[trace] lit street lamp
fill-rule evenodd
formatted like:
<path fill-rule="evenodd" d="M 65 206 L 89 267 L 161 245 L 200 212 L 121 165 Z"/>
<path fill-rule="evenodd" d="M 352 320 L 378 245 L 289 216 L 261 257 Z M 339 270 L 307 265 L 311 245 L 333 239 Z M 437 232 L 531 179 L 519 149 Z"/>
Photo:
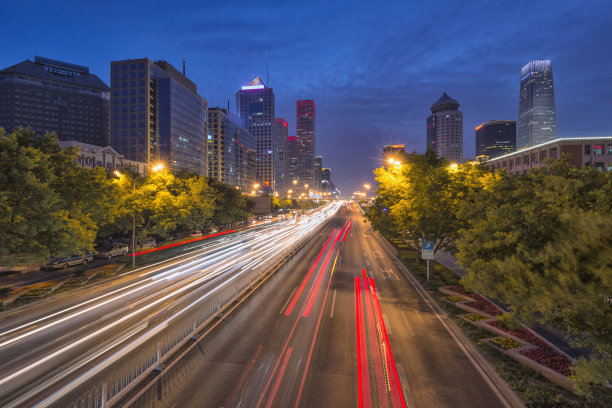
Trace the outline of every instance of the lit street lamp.
<path fill-rule="evenodd" d="M 135 212 L 135 208 L 133 211 L 132 240 L 132 267 L 135 268 L 135 260 L 136 238 L 136 233 Z M 159 163 L 154 165 L 151 169 L 153 172 L 157 172 L 162 171 L 165 167 L 163 163 Z M 136 174 L 133 178 L 133 194 L 136 190 Z M 123 174 L 115 169 L 114 173 L 117 177 L 121 178 Z"/>

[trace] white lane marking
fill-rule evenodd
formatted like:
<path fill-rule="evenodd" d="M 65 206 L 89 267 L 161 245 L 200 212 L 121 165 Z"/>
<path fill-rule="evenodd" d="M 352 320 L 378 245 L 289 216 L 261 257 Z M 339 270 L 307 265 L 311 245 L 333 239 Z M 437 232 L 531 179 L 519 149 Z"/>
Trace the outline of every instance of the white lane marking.
<path fill-rule="evenodd" d="M 334 293 L 332 302 L 331 309 L 330 318 L 333 318 L 335 303 L 336 299 L 337 291 L 338 290 L 334 289 Z"/>
<path fill-rule="evenodd" d="M 402 310 L 401 315 L 404 321 L 405 325 L 406 328 L 410 335 L 410 336 L 414 336 L 414 332 L 413 331 L 410 324 L 409 323 L 407 318 L 406 317 L 405 313 Z"/>
<path fill-rule="evenodd" d="M 404 368 L 401 364 L 396 363 L 396 366 L 403 392 L 405 402 L 408 408 L 414 408 L 416 407 L 407 379 Z"/>
<path fill-rule="evenodd" d="M 287 299 L 283 306 L 282 307 L 279 313 L 282 314 L 286 308 L 289 302 L 293 297 L 297 289 L 297 286 L 295 286 L 294 289 L 291 294 Z"/>
<path fill-rule="evenodd" d="M 388 318 L 386 314 L 382 314 L 384 323 L 388 334 L 392 334 L 391 326 L 390 326 Z"/>
<path fill-rule="evenodd" d="M 368 259 L 366 259 L 366 264 L 369 268 L 370 266 L 370 264 Z"/>

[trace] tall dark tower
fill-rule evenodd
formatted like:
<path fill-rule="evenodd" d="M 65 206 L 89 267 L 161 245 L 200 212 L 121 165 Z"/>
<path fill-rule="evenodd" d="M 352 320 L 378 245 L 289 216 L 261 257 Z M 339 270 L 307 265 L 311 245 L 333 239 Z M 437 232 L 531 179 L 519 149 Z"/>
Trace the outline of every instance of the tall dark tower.
<path fill-rule="evenodd" d="M 557 138 L 556 116 L 552 69 L 551 60 L 533 60 L 526 64 L 521 71 L 517 141 L 517 150 L 537 145 Z"/>
<path fill-rule="evenodd" d="M 275 118 L 274 137 L 274 142 L 275 146 L 274 151 L 274 165 L 275 187 L 275 191 L 280 197 L 284 197 L 288 188 L 286 182 L 285 167 L 284 163 L 286 146 L 288 135 L 288 122 L 283 118 Z"/>
<path fill-rule="evenodd" d="M 299 185 L 299 189 L 308 195 L 308 190 L 314 189 L 314 168 L 315 146 L 315 104 L 313 100 L 302 100 L 297 102 L 297 134 L 299 146 L 299 164 L 298 169 Z M 308 184 L 308 188 L 304 187 Z"/>
<path fill-rule="evenodd" d="M 256 142 L 257 165 L 256 176 L 257 182 L 261 185 L 263 189 L 269 192 L 275 189 L 274 182 L 274 131 L 275 111 L 274 96 L 273 89 L 266 86 L 259 76 L 250 83 L 242 87 L 236 94 L 236 102 L 237 112 L 246 127 L 255 138 Z"/>

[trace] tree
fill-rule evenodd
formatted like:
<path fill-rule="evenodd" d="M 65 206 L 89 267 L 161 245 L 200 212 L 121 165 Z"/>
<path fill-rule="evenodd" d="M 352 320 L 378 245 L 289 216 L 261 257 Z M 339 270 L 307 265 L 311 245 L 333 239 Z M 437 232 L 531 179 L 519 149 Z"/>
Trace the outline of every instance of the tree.
<path fill-rule="evenodd" d="M 50 255 L 63 256 L 93 249 L 93 242 L 99 224 L 112 221 L 115 189 L 111 182 L 107 180 L 103 169 L 82 169 L 76 162 L 77 149 L 61 150 L 55 135 L 49 134 L 37 139 L 31 129 L 19 129 L 8 136 L 0 128 L 0 253 L 4 255 L 13 254 L 26 254 L 44 258 Z"/>
<path fill-rule="evenodd" d="M 475 177 L 471 173 L 478 173 L 482 171 L 478 166 L 470 166 L 455 172 L 448 167 L 447 161 L 438 157 L 435 152 L 428 150 L 425 155 L 415 154 L 405 155 L 399 160 L 404 164 L 387 168 L 383 167 L 375 170 L 379 197 L 375 202 L 370 215 L 378 214 L 378 222 L 381 228 L 386 216 L 380 212 L 380 207 L 392 218 L 396 231 L 415 248 L 419 248 L 421 239 L 425 238 L 434 240 L 434 251 L 452 248 L 459 235 L 462 220 L 457 217 L 457 211 L 463 197 L 470 188 L 465 182 Z"/>
<path fill-rule="evenodd" d="M 514 312 L 524 320 L 552 324 L 564 331 L 575 346 L 588 347 L 593 353 L 591 360 L 583 360 L 575 366 L 576 382 L 591 381 L 605 383 L 612 377 L 612 343 L 609 338 L 612 327 L 610 293 L 612 293 L 612 255 L 609 250 L 612 243 L 612 192 L 609 173 L 604 174 L 592 168 L 573 168 L 563 161 L 550 161 L 547 168 L 536 171 L 529 175 L 497 177 L 475 195 L 469 206 L 463 206 L 460 216 L 466 221 L 458 247 L 457 257 L 468 272 L 465 282 L 470 286 L 511 305 Z"/>

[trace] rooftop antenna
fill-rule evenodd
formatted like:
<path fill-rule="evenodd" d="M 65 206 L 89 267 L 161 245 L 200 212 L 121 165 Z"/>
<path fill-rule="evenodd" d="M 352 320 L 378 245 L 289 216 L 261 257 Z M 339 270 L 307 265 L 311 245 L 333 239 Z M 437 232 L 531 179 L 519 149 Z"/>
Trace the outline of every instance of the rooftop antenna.
<path fill-rule="evenodd" d="M 185 71 L 186 73 L 185 68 L 186 64 L 185 57 L 183 57 L 183 72 L 182 72 L 185 77 Z"/>
<path fill-rule="evenodd" d="M 268 62 L 266 65 L 266 86 L 268 87 L 270 86 L 269 81 L 269 73 Z"/>
<path fill-rule="evenodd" d="M 228 96 L 227 103 L 227 110 L 230 111 L 230 99 Z"/>

